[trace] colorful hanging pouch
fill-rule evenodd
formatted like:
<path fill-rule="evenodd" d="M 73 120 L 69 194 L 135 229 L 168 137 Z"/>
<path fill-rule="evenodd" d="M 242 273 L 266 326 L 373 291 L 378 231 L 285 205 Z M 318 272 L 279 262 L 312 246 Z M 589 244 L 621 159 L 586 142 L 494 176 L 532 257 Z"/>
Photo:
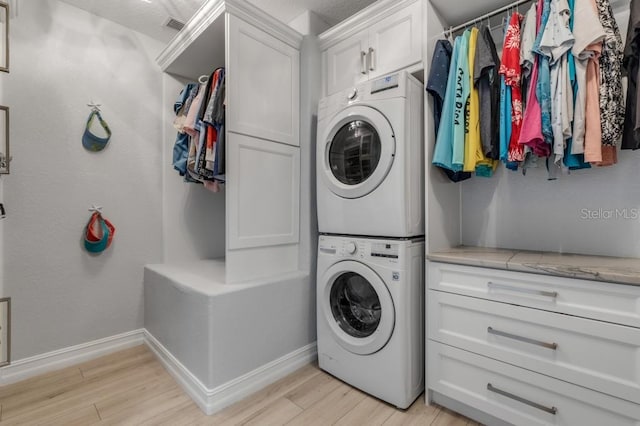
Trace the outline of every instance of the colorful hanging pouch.
<path fill-rule="evenodd" d="M 82 139 L 82 143 L 85 149 L 93 152 L 97 152 L 103 150 L 109 142 L 112 133 L 108 125 L 101 116 L 100 112 L 94 109 L 90 114 L 86 126 Z M 95 117 L 97 117 L 100 124 L 107 134 L 107 138 L 100 137 L 93 134 L 90 129 L 91 126 Z"/>
<path fill-rule="evenodd" d="M 94 212 L 91 217 L 85 228 L 84 237 L 84 245 L 88 252 L 95 253 L 100 253 L 110 246 L 115 232 L 115 228 L 109 221 L 104 219 L 100 213 Z"/>

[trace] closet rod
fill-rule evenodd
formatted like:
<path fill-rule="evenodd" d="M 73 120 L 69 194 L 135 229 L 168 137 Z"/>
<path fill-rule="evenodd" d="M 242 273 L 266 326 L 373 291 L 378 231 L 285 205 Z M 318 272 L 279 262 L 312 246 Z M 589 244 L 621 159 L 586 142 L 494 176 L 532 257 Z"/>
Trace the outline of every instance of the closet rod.
<path fill-rule="evenodd" d="M 443 32 L 443 34 L 451 34 L 455 33 L 472 25 L 480 21 L 487 19 L 514 8 L 526 3 L 533 1 L 534 0 L 518 0 L 510 4 L 481 16 L 457 26 L 449 28 L 449 29 Z"/>

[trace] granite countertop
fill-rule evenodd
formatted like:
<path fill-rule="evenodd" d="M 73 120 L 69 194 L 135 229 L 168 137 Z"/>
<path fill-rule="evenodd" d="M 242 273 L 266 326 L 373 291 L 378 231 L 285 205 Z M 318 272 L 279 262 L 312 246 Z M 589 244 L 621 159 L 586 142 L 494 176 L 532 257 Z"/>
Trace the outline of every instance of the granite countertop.
<path fill-rule="evenodd" d="M 447 249 L 429 253 L 426 257 L 432 261 L 516 271 L 590 280 L 617 283 L 640 286 L 640 259 L 572 254 L 518 250 L 460 246 L 455 248 Z"/>

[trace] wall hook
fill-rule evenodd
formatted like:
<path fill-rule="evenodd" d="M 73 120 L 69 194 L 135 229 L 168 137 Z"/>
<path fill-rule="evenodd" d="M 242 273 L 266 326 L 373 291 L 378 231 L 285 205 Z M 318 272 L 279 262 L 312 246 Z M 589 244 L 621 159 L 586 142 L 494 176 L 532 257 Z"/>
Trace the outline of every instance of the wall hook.
<path fill-rule="evenodd" d="M 86 105 L 91 108 L 91 110 L 96 112 L 100 112 L 100 108 L 101 104 L 97 104 L 92 101 Z"/>
<path fill-rule="evenodd" d="M 102 213 L 102 206 L 98 206 L 93 204 L 92 205 L 88 210 L 88 211 L 93 212 L 95 212 L 101 215 Z"/>

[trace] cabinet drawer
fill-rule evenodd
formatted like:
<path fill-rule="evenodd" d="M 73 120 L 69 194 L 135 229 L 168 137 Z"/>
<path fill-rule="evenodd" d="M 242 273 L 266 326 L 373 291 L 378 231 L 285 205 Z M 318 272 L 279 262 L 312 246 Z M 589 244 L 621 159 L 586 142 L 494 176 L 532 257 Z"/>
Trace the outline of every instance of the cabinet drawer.
<path fill-rule="evenodd" d="M 449 264 L 430 262 L 427 276 L 428 288 L 454 293 L 563 313 L 636 327 L 640 327 L 640 287 L 636 286 L 607 283 L 568 278 Z"/>
<path fill-rule="evenodd" d="M 640 401 L 640 329 L 480 299 L 432 290 L 428 292 L 429 338 L 447 344 L 502 361 L 631 401 Z"/>
<path fill-rule="evenodd" d="M 600 426 L 608 425 L 625 426 L 640 426 L 640 405 L 555 379 L 450 346 L 428 341 L 428 388 L 434 391 L 513 424 L 521 426 L 533 425 Z"/>

